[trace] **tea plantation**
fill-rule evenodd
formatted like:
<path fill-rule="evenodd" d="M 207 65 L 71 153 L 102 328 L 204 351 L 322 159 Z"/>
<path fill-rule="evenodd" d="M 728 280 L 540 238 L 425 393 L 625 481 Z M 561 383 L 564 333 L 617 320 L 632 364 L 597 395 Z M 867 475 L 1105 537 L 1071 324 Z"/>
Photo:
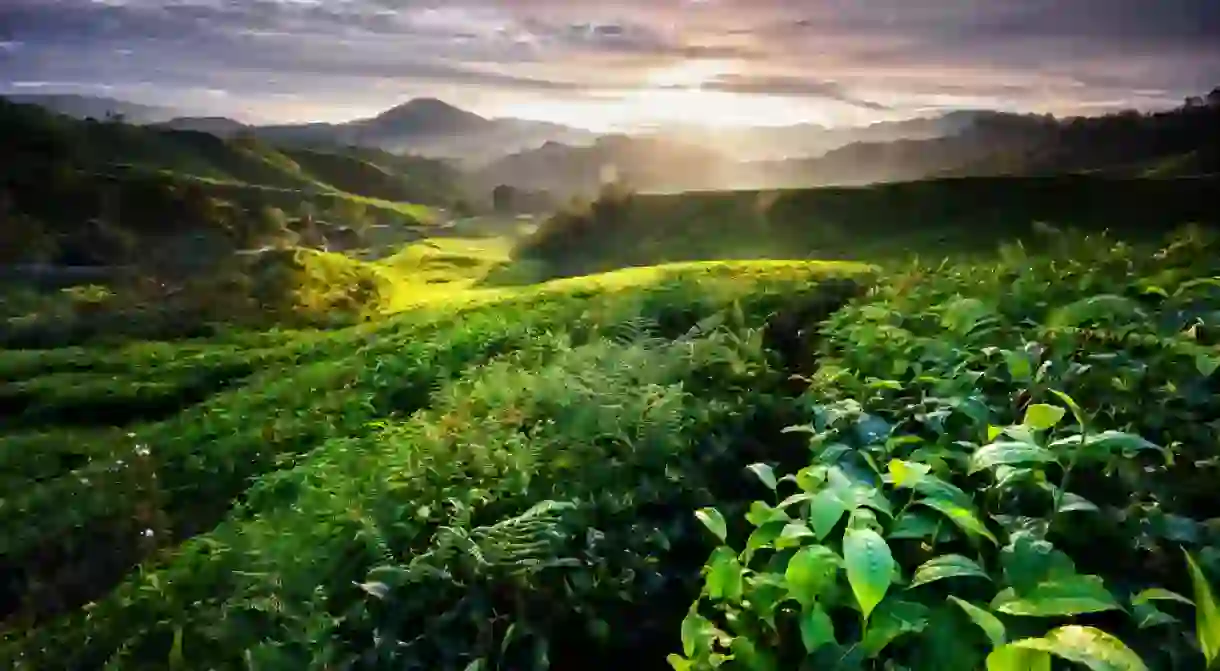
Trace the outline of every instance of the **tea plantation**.
<path fill-rule="evenodd" d="M 1220 609 L 1209 585 L 1219 576 L 1220 242 L 1189 230 L 1157 246 L 1051 232 L 1036 253 L 1012 244 L 992 258 L 887 266 L 792 261 L 694 263 L 625 270 L 522 288 L 460 292 L 360 326 L 325 332 L 283 332 L 104 348 L 0 351 L 0 667 L 20 669 L 413 669 L 469 671 L 609 668 L 656 669 L 1206 669 L 1220 660 Z"/>

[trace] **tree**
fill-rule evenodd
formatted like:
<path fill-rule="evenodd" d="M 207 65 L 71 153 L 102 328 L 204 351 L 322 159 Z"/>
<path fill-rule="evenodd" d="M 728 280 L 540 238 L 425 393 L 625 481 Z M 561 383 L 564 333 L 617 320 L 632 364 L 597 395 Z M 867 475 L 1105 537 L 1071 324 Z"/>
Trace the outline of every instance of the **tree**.
<path fill-rule="evenodd" d="M 493 191 L 492 197 L 493 201 L 493 209 L 498 213 L 505 214 L 513 212 L 517 198 L 517 188 L 503 184 L 496 187 Z"/>
<path fill-rule="evenodd" d="M 1220 107 L 1220 87 L 1215 87 L 1207 96 L 1207 104 L 1211 107 Z"/>

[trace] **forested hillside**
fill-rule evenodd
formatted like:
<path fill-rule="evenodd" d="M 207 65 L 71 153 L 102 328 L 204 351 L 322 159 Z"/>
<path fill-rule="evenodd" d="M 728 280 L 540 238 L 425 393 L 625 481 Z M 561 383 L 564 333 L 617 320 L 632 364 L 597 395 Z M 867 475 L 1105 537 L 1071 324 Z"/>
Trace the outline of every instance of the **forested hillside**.
<path fill-rule="evenodd" d="M 454 171 L 439 161 L 400 157 L 373 151 L 336 148 L 281 150 L 249 137 L 224 139 L 202 132 L 162 130 L 113 121 L 76 120 L 33 107 L 0 101 L 0 208 L 7 221 L 0 234 L 16 237 L 4 247 L 8 261 L 57 261 L 75 264 L 120 263 L 139 250 L 141 238 L 203 233 L 224 238 L 236 248 L 256 246 L 295 232 L 308 238 L 310 223 L 318 221 L 353 229 L 372 224 L 408 226 L 427 222 L 426 205 L 450 207 L 463 201 Z"/>

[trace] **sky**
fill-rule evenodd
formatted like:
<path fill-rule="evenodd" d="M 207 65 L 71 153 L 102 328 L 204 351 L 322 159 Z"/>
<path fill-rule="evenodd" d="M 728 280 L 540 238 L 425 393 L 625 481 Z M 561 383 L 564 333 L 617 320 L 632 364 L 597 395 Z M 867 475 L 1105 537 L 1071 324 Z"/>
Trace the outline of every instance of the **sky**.
<path fill-rule="evenodd" d="M 371 115 L 415 97 L 435 97 L 483 115 L 540 119 L 603 131 L 682 121 L 717 126 L 791 124 L 856 125 L 969 107 L 1067 115 L 1170 107 L 1220 84 L 1220 0 L 443 0 L 0 0 L 0 92 L 101 95 L 259 123 L 347 120 Z"/>

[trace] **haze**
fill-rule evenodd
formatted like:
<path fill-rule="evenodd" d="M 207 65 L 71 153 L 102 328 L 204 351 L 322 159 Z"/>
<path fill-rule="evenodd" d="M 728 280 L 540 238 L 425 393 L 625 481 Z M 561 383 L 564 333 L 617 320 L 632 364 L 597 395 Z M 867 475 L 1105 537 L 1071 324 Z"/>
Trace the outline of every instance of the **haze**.
<path fill-rule="evenodd" d="M 1220 81 L 1220 4 L 1212 0 L 678 0 L 453 0 L 444 3 L 400 0 L 6 0 L 0 3 L 0 93 L 71 93 L 106 96 L 259 123 L 347 120 L 376 113 L 412 97 L 435 97 L 486 116 L 546 120 L 600 131 L 681 122 L 718 126 L 794 124 L 855 125 L 965 108 L 1058 114 L 1093 114 L 1122 108 L 1155 109 L 1172 106 Z"/>

